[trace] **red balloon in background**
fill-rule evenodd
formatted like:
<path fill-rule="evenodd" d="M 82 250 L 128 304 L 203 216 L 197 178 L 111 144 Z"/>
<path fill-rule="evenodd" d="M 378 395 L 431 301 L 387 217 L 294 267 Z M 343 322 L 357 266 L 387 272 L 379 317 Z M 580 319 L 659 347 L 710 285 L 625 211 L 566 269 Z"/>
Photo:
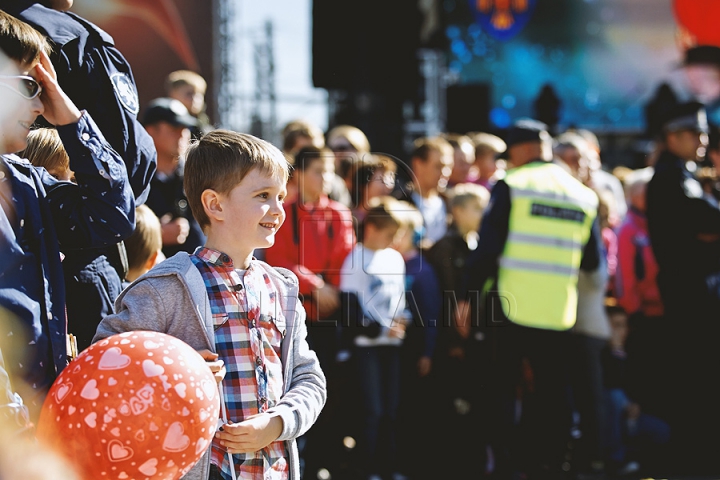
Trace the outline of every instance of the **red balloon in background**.
<path fill-rule="evenodd" d="M 718 20 L 720 20 L 720 3 L 716 0 L 675 0 L 673 4 L 674 13 L 679 25 L 683 26 L 686 29 L 694 36 L 696 45 L 711 45 L 720 46 L 720 28 L 718 28 Z"/>
<path fill-rule="evenodd" d="M 219 396 L 215 380 L 203 358 L 191 347 L 177 338 L 157 332 L 135 331 L 111 336 L 87 348 L 59 375 L 48 393 L 38 424 L 38 438 L 65 455 L 81 472 L 85 479 L 179 479 L 198 461 L 212 441 L 219 416 Z"/>

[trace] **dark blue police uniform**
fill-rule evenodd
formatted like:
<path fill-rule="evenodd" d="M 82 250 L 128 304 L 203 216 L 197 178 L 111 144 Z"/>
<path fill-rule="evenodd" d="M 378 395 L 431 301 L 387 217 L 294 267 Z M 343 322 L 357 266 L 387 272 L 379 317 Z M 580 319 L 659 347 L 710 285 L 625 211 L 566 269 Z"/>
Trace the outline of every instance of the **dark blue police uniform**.
<path fill-rule="evenodd" d="M 2 338 L 24 339 L 27 345 L 17 349 L 26 357 L 22 359 L 7 350 L 3 351 L 5 366 L 13 378 L 24 381 L 31 391 L 20 392 L 35 417 L 39 411 L 46 391 L 67 363 L 65 305 L 65 293 L 60 251 L 70 247 L 99 247 L 111 245 L 131 234 L 134 227 L 134 199 L 128 182 L 124 163 L 107 143 L 90 116 L 85 112 L 78 123 L 59 127 L 60 136 L 71 159 L 71 169 L 75 172 L 77 184 L 59 181 L 49 175 L 45 169 L 33 167 L 29 162 L 14 155 L 0 156 L 0 259 L 0 307 L 14 314 L 18 321 L 13 327 L 2 323 Z"/>
<path fill-rule="evenodd" d="M 139 102 L 131 69 L 127 61 L 115 47 L 112 37 L 91 23 L 73 13 L 56 11 L 31 0 L 0 0 L 0 8 L 29 24 L 48 37 L 53 47 L 51 58 L 60 86 L 78 108 L 87 110 L 93 117 L 107 141 L 125 162 L 127 174 L 137 205 L 144 203 L 147 198 L 157 162 L 154 143 L 137 119 Z M 88 249 L 81 249 L 67 245 L 63 246 L 66 257 L 63 263 L 67 294 L 67 306 L 69 329 L 76 336 L 80 350 L 89 346 L 98 324 L 104 316 L 114 312 L 113 304 L 122 289 L 121 280 L 127 267 L 124 247 L 121 243 L 116 246 Z"/>
<path fill-rule="evenodd" d="M 720 429 L 720 411 L 716 408 L 720 397 L 715 381 L 720 363 L 717 341 L 720 330 L 720 210 L 717 203 L 705 197 L 702 186 L 688 166 L 688 161 L 666 147 L 656 162 L 654 175 L 647 187 L 647 219 L 651 245 L 659 267 L 658 284 L 665 309 L 666 325 L 658 325 L 657 330 L 663 328 L 655 349 L 667 358 L 667 364 L 656 367 L 664 370 L 662 390 L 666 402 L 667 419 L 672 430 L 671 441 L 674 460 L 683 473 L 704 475 L 720 473 L 720 462 L 716 454 L 720 446 L 716 432 Z M 668 113 L 663 128 L 667 135 L 689 132 L 698 135 L 709 132 L 705 109 L 698 103 L 692 102 L 680 105 Z"/>

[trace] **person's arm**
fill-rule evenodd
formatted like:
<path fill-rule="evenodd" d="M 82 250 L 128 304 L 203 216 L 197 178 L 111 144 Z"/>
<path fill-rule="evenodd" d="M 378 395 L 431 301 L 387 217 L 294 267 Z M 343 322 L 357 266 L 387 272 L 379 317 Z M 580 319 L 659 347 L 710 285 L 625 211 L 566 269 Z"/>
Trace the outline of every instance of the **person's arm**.
<path fill-rule="evenodd" d="M 48 121 L 55 125 L 70 159 L 70 167 L 75 173 L 77 184 L 58 181 L 52 177 L 43 169 L 36 170 L 45 188 L 61 248 L 66 249 L 103 246 L 117 243 L 130 235 L 134 228 L 135 204 L 127 178 L 125 166 L 122 160 L 106 141 L 88 113 L 79 111 L 58 84 L 54 70 L 46 54 L 42 53 L 39 62 L 34 69 L 38 81 L 43 87 L 41 98 L 44 109 L 43 114 Z"/>
<path fill-rule="evenodd" d="M 0 425 L 3 429 L 5 433 L 16 434 L 20 434 L 28 431 L 32 428 L 32 424 L 29 419 L 29 414 L 27 408 L 23 403 L 22 399 L 13 389 L 10 382 L 9 376 L 5 368 L 2 350 L 0 350 Z M 6 437 L 6 441 L 11 439 Z"/>
<path fill-rule="evenodd" d="M 138 205 L 143 204 L 149 192 L 151 180 L 156 170 L 157 162 L 156 150 L 152 139 L 138 120 L 139 100 L 133 75 L 129 64 L 112 43 L 111 37 L 102 35 L 98 29 L 87 27 L 89 34 L 84 45 L 80 42 L 69 42 L 51 58 L 57 70 L 59 82 L 68 95 L 79 108 L 87 110 L 95 119 L 100 130 L 108 142 L 124 162 L 132 191 Z M 78 51 L 80 45 L 84 47 L 83 51 Z"/>
<path fill-rule="evenodd" d="M 600 263 L 600 257 L 603 253 L 602 239 L 600 230 L 599 219 L 596 217 L 592 225 L 590 236 L 583 250 L 583 253 L 580 268 L 585 271 L 593 271 L 597 269 Z"/>
<path fill-rule="evenodd" d="M 510 191 L 509 187 L 503 180 L 499 180 L 494 187 L 491 196 L 490 202 L 484 214 L 479 233 L 478 246 L 468 257 L 465 268 L 464 278 L 458 293 L 462 293 L 461 299 L 465 299 L 466 292 L 482 292 L 487 280 L 496 274 L 499 258 L 503 252 L 509 231 L 509 221 L 511 204 Z"/>
<path fill-rule="evenodd" d="M 433 268 L 430 264 L 425 264 L 422 271 L 417 275 L 411 289 L 412 298 L 416 304 L 410 304 L 409 307 L 413 311 L 417 305 L 417 313 L 422 321 L 422 326 L 424 337 L 424 341 L 423 356 L 431 359 L 434 354 L 438 331 L 437 329 L 441 319 L 442 301 L 442 297 L 437 277 Z"/>
<path fill-rule="evenodd" d="M 121 333 L 138 330 L 156 331 L 162 333 L 169 333 L 168 318 L 168 313 L 165 306 L 164 297 L 150 280 L 142 280 L 133 284 L 117 299 L 115 307 L 117 313 L 105 317 L 98 326 L 92 343 L 95 343 L 107 337 Z M 183 291 L 182 286 L 178 284 L 177 288 L 179 292 Z"/>
<path fill-rule="evenodd" d="M 281 433 L 276 439 L 282 441 L 292 440 L 307 432 L 317 419 L 325 403 L 327 394 L 325 377 L 320 367 L 316 354 L 310 349 L 306 340 L 307 332 L 304 309 L 299 301 L 296 307 L 297 311 L 295 321 L 292 350 L 290 354 L 293 367 L 289 377 L 284 381 L 289 382 L 288 391 L 281 399 L 276 406 L 265 412 L 273 416 L 281 417 L 282 423 Z"/>

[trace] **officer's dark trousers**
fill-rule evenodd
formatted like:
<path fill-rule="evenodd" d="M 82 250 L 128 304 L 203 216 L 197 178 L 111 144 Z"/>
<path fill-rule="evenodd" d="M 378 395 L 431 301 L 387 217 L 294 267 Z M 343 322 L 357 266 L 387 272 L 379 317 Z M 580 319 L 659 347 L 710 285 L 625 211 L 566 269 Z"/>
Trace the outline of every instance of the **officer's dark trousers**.
<path fill-rule="evenodd" d="M 498 367 L 503 370 L 500 388 L 505 392 L 505 406 L 497 414 L 513 415 L 514 418 L 506 418 L 505 422 L 511 429 L 517 418 L 517 410 L 507 407 L 516 403 L 521 390 L 521 412 L 517 438 L 511 440 L 511 462 L 514 468 L 533 474 L 559 472 L 563 462 L 572 423 L 572 414 L 570 402 L 569 371 L 571 338 L 569 332 L 537 329 L 510 324 L 497 328 L 498 342 Z"/>
<path fill-rule="evenodd" d="M 670 304 L 670 308 L 666 307 L 666 315 L 670 320 L 671 344 L 666 353 L 669 357 L 667 394 L 670 398 L 670 411 L 671 443 L 675 466 L 674 471 L 679 474 L 720 475 L 720 460 L 717 453 L 720 449 L 720 419 L 718 378 L 720 378 L 720 350 L 717 345 L 720 334 L 720 302 L 689 297 L 695 302 L 688 301 L 680 308 L 680 302 Z"/>

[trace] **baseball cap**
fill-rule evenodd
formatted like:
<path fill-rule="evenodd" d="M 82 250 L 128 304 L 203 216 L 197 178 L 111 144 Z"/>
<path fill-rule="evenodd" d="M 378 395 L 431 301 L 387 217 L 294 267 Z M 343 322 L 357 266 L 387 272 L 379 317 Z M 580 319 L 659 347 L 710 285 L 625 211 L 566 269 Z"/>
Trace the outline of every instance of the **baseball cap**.
<path fill-rule="evenodd" d="M 161 122 L 166 122 L 176 126 L 181 126 L 189 128 L 197 126 L 197 119 L 190 114 L 185 106 L 179 100 L 168 98 L 157 98 L 149 103 L 144 113 L 143 118 L 141 123 L 145 126 Z"/>

